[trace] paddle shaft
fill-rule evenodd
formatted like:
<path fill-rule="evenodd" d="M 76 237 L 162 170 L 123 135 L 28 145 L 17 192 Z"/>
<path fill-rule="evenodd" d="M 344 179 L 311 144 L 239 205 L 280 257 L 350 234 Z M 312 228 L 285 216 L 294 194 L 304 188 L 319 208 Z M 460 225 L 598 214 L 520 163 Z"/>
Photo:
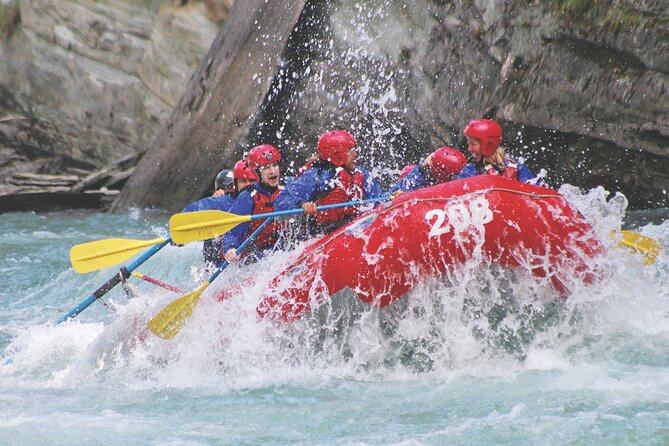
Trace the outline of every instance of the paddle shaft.
<path fill-rule="evenodd" d="M 130 273 L 141 265 L 171 241 L 169 237 L 161 243 L 153 246 L 147 250 L 139 257 L 136 260 L 126 267 L 121 268 L 121 272 L 115 275 L 90 295 L 86 299 L 76 306 L 65 315 L 55 322 L 56 325 L 76 316 L 82 311 L 108 292 L 126 278 L 130 277 Z"/>
<path fill-rule="evenodd" d="M 170 231 L 172 239 L 175 243 L 185 243 L 210 239 L 224 234 L 236 227 L 237 225 L 255 220 L 298 214 L 304 214 L 305 210 L 300 208 L 260 214 L 240 215 L 214 210 L 208 210 L 196 212 L 175 214 L 170 219 Z M 392 196 L 381 197 L 357 201 L 352 201 L 316 207 L 316 211 L 320 211 L 381 202 L 391 200 Z"/>
<path fill-rule="evenodd" d="M 229 264 L 226 260 L 223 262 L 198 289 L 174 301 L 161 310 L 154 318 L 149 321 L 148 326 L 149 330 L 157 336 L 167 340 L 171 339 L 176 336 L 182 327 L 191 316 L 194 308 L 197 304 L 203 291 L 212 283 Z M 269 217 L 235 250 L 239 255 L 273 219 Z"/>
<path fill-rule="evenodd" d="M 245 215 L 238 215 L 221 211 L 202 211 L 201 213 L 209 212 L 223 215 L 215 220 L 199 223 L 193 223 L 184 225 L 181 227 L 171 227 L 171 231 L 176 231 L 191 230 L 209 226 L 214 226 L 218 224 L 222 224 L 229 223 L 231 227 L 228 230 L 242 223 L 248 222 L 252 220 L 279 217 L 288 215 L 303 214 L 305 210 L 302 208 L 280 211 L 276 211 L 268 213 Z M 326 210 L 367 204 L 392 200 L 393 196 L 384 196 L 377 198 L 356 201 L 352 201 L 321 206 L 316 207 L 316 211 L 322 211 Z M 183 216 L 190 216 L 198 214 L 198 212 L 177 214 L 172 217 Z"/>
<path fill-rule="evenodd" d="M 237 255 L 241 254 L 244 249 L 257 237 L 259 233 L 267 227 L 273 219 L 273 217 L 270 217 L 265 221 L 236 249 Z M 230 264 L 224 260 L 220 266 L 216 269 L 208 279 L 208 283 L 210 283 L 218 277 L 218 275 Z"/>
<path fill-rule="evenodd" d="M 384 196 L 381 197 L 356 201 L 352 201 L 321 206 L 316 206 L 316 211 L 321 211 L 345 207 L 362 205 L 371 203 L 388 201 L 392 199 L 392 196 Z M 300 214 L 304 213 L 304 208 L 299 208 L 297 209 L 293 209 L 262 214 L 254 214 L 250 215 L 250 219 L 252 220 L 271 217 L 278 217 L 288 215 Z"/>
<path fill-rule="evenodd" d="M 147 276 L 139 272 L 135 271 L 136 272 L 132 272 L 132 276 L 136 277 L 140 279 L 173 292 L 183 293 L 184 291 L 176 287 L 149 276 Z"/>

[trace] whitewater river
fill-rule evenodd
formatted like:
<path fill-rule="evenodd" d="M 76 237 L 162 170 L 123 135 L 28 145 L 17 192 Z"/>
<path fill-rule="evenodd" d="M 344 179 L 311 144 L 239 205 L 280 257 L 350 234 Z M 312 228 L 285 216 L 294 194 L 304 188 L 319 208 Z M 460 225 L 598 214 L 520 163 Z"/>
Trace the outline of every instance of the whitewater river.
<path fill-rule="evenodd" d="M 278 254 L 251 269 L 229 268 L 206 292 L 188 325 L 170 342 L 146 333 L 146 320 L 179 295 L 134 278 L 128 281 L 129 298 L 120 285 L 67 324 L 53 324 L 115 273 L 114 267 L 80 276 L 69 265 L 68 250 L 77 243 L 112 237 L 147 239 L 167 235 L 167 216 L 140 210 L 121 215 L 75 212 L 46 214 L 20 213 L 0 215 L 0 445 L 283 445 L 606 444 L 668 445 L 669 439 L 669 260 L 665 250 L 653 266 L 644 265 L 641 257 L 615 247 L 607 233 L 623 224 L 669 245 L 669 210 L 624 213 L 624 199 L 607 200 L 602 190 L 580 193 L 570 189 L 565 191 L 588 218 L 610 250 L 599 266 L 607 271 L 606 281 L 576 288 L 570 299 L 562 301 L 549 288 L 524 275 L 487 268 L 469 268 L 468 273 L 427 283 L 406 297 L 398 307 L 383 312 L 350 303 L 283 328 L 257 318 L 255 306 L 264 284 L 291 254 Z M 199 242 L 182 247 L 168 246 L 137 270 L 188 291 L 204 281 Z M 247 276 L 257 281 L 221 304 L 210 301 L 213 292 L 229 288 Z"/>

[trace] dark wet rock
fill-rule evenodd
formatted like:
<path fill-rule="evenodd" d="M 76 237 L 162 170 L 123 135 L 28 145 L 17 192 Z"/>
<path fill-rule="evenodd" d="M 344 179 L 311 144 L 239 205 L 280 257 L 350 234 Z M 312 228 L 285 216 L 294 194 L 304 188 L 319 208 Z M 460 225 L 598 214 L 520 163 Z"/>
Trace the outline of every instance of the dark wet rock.
<path fill-rule="evenodd" d="M 4 184 L 0 184 L 0 213 L 20 211 L 54 211 L 58 210 L 84 208 L 105 209 L 109 208 L 134 169 L 135 155 L 123 159 L 98 171 L 91 172 L 75 169 L 68 174 L 40 174 L 21 172 L 16 172 L 4 180 Z"/>
<path fill-rule="evenodd" d="M 98 209 L 102 210 L 109 205 L 105 192 L 93 192 L 85 194 L 75 193 L 64 191 L 49 191 L 47 192 L 30 192 L 10 194 L 6 195 L 0 194 L 0 213 L 7 212 L 29 211 L 44 212 L 58 211 L 72 209 Z"/>

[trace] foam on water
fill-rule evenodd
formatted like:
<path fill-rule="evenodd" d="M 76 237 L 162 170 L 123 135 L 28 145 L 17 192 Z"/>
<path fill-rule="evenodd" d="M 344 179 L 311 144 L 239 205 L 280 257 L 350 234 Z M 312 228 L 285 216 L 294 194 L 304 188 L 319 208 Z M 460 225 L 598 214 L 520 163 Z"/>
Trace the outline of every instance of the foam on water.
<path fill-rule="evenodd" d="M 586 192 L 565 185 L 559 190 L 592 224 L 609 254 L 589 262 L 604 278 L 593 285 L 584 285 L 576 273 L 569 281 L 570 298 L 563 301 L 545 280 L 481 263 L 478 256 L 456 270 L 421 285 L 394 306 L 383 310 L 371 308 L 346 292 L 301 321 L 283 327 L 257 318 L 256 306 L 270 278 L 298 253 L 277 254 L 250 268 L 230 267 L 204 294 L 189 323 L 169 343 L 147 332 L 145 323 L 178 295 L 130 278 L 135 297 L 129 298 L 119 287 L 71 321 L 54 327 L 53 323 L 118 271 L 112 268 L 80 276 L 69 267 L 68 250 L 75 243 L 111 237 L 147 239 L 166 235 L 167 217 L 135 209 L 124 215 L 76 213 L 0 215 L 0 352 L 0 444 L 27 445 L 41 444 L 198 445 L 221 444 L 380 444 L 403 445 L 444 444 L 666 444 L 669 437 L 669 253 L 664 249 L 653 266 L 644 266 L 641 257 L 616 247 L 609 233 L 630 218 L 624 196 L 609 199 L 602 187 Z M 361 157 L 378 177 L 396 175 L 414 141 L 402 142 L 406 123 L 398 96 L 403 83 L 414 83 L 411 74 L 383 61 L 405 47 L 412 53 L 429 50 L 411 42 L 428 40 L 437 18 L 428 3 L 407 9 L 406 2 L 379 0 L 346 5 L 334 4 L 329 24 L 345 45 L 331 40 L 308 43 L 318 46 L 318 60 L 300 73 L 289 72 L 290 65 L 281 66 L 279 80 L 301 74 L 321 96 L 324 109 L 355 106 L 350 129 L 369 143 Z M 198 243 L 182 247 L 166 247 L 138 270 L 185 290 L 195 289 L 205 278 Z M 634 229 L 669 246 L 669 211 L 659 210 L 653 223 Z M 346 82 L 340 91 L 328 78 L 327 62 L 339 64 L 347 70 L 368 74 L 359 82 Z M 289 147 L 307 150 L 304 141 L 289 141 L 289 113 L 282 113 L 275 137 Z M 255 282 L 222 303 L 215 302 L 212 296 L 250 278 Z M 415 26 L 393 26 L 391 8 L 401 11 Z M 448 85 L 456 88 L 463 82 L 453 78 Z M 378 262 L 378 256 L 367 254 L 368 262 Z M 281 84 L 270 95 L 280 94 Z"/>
<path fill-rule="evenodd" d="M 0 429 L 22 445 L 47 436 L 48 428 L 74 443 L 84 442 L 67 431 L 78 418 L 82 438 L 121 444 L 120 439 L 162 439 L 161 444 L 210 444 L 224 435 L 244 441 L 209 412 L 221 413 L 250 428 L 252 443 L 292 442 L 310 444 L 361 441 L 368 444 L 429 444 L 466 439 L 468 443 L 524 441 L 578 441 L 599 430 L 614 439 L 626 438 L 618 424 L 652 442 L 662 437 L 661 423 L 669 413 L 669 291 L 666 286 L 669 267 L 666 249 L 652 266 L 643 265 L 643 258 L 616 247 L 607 234 L 619 228 L 625 215 L 624 197 L 606 201 L 607 195 L 598 189 L 585 193 L 564 186 L 561 192 L 584 213 L 610 251 L 592 266 L 605 271 L 605 280 L 589 286 L 573 280 L 570 299 L 563 300 L 546 283 L 522 272 L 481 265 L 477 260 L 419 286 L 397 304 L 382 310 L 372 308 L 347 293 L 302 320 L 283 326 L 258 318 L 255 307 L 269 280 L 300 252 L 278 253 L 252 267 L 232 266 L 205 292 L 189 323 L 169 343 L 146 332 L 146 321 L 179 295 L 136 281 L 130 283 L 137 296 L 129 299 L 119 288 L 105 298 L 108 308 L 96 303 L 73 320 L 55 327 L 52 322 L 114 274 L 113 268 L 80 277 L 67 266 L 67 251 L 74 242 L 118 235 L 117 216 L 85 215 L 65 226 L 59 214 L 47 220 L 31 214 L 0 216 L 0 224 L 26 242 L 4 236 L 1 242 L 14 246 L 4 259 L 24 259 L 15 270 L 12 261 L 2 262 L 13 276 L 0 294 L 0 341 L 7 363 L 0 368 Z M 194 289 L 204 279 L 198 243 L 179 248 L 168 246 L 139 270 L 186 290 Z M 162 217 L 137 214 L 126 229 L 128 237 L 144 238 L 163 229 Z M 669 221 L 636 229 L 669 245 Z M 251 277 L 253 282 L 222 303 L 212 299 L 217 293 Z M 353 425 L 349 414 L 368 417 L 372 430 L 362 431 Z M 194 409 L 181 419 L 173 411 L 185 404 Z M 27 272 L 37 264 L 42 277 Z M 252 417 L 264 417 L 264 429 Z M 295 409 L 289 416 L 282 405 Z"/>

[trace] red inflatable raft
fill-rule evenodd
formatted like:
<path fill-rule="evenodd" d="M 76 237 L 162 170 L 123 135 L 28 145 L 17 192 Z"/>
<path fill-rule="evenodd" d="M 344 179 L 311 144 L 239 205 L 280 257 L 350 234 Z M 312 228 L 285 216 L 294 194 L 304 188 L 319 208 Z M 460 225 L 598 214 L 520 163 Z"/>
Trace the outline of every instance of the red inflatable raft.
<path fill-rule="evenodd" d="M 443 274 L 447 269 L 474 259 L 527 270 L 538 277 L 548 278 L 561 293 L 566 293 L 565 283 L 569 280 L 591 281 L 594 277 L 588 266 L 602 248 L 591 227 L 577 211 L 556 191 L 495 176 L 483 175 L 476 177 L 450 182 L 404 194 L 362 215 L 352 223 L 309 245 L 297 259 L 272 280 L 257 309 L 261 316 L 283 321 L 291 321 L 299 318 L 327 301 L 340 290 L 350 288 L 366 303 L 383 307 L 391 304 L 427 278 Z"/>

